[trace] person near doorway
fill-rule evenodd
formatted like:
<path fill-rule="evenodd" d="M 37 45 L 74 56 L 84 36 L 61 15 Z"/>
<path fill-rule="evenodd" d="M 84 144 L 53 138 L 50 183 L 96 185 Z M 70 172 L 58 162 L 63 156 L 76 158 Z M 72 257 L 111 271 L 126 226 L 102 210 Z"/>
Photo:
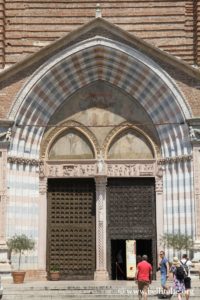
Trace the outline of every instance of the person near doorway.
<path fill-rule="evenodd" d="M 186 300 L 189 300 L 190 295 L 191 283 L 190 270 L 192 266 L 192 262 L 189 259 L 187 255 L 188 254 L 183 254 L 181 261 L 181 263 L 184 268 L 186 273 L 186 277 L 184 278 L 185 288 L 185 296 Z"/>
<path fill-rule="evenodd" d="M 178 299 L 178 300 L 182 300 L 182 295 L 185 291 L 185 285 L 184 281 L 185 275 L 185 270 L 183 266 L 177 257 L 174 257 L 173 259 L 172 266 L 170 270 L 173 274 L 174 290 L 175 293 L 177 293 Z"/>
<path fill-rule="evenodd" d="M 122 248 L 120 248 L 117 254 L 116 259 L 116 279 L 120 280 L 124 280 L 125 279 L 124 266 L 123 253 Z"/>
<path fill-rule="evenodd" d="M 143 300 L 147 300 L 148 294 L 149 284 L 151 284 L 152 278 L 152 267 L 150 263 L 148 263 L 148 259 L 147 255 L 143 255 L 142 257 L 142 261 L 137 264 L 136 274 L 135 275 L 136 281 L 138 284 L 138 291 L 139 299 L 141 300 L 143 296 Z"/>
<path fill-rule="evenodd" d="M 136 258 L 136 265 L 140 262 L 142 261 L 142 256 L 141 255 L 137 255 Z"/>
<path fill-rule="evenodd" d="M 169 264 L 168 260 L 165 256 L 165 252 L 163 250 L 161 251 L 160 252 L 160 260 L 159 265 L 157 270 L 159 270 L 161 275 L 161 284 L 163 292 L 162 293 L 163 298 L 167 298 L 167 293 L 168 295 L 169 288 L 166 283 L 169 276 Z"/>

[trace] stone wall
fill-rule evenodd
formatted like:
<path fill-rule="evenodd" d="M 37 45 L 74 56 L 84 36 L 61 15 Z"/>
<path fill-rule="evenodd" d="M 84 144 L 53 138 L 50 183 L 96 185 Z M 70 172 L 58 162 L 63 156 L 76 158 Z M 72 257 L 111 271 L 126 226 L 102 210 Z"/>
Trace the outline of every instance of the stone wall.
<path fill-rule="evenodd" d="M 42 1 L 34 0 L 0 0 L 0 25 L 2 30 L 0 30 L 0 69 L 13 64 L 30 54 L 36 52 L 53 41 L 71 32 L 76 28 L 86 23 L 95 17 L 95 8 L 97 2 L 93 0 L 85 1 L 83 0 L 74 2 L 67 0 L 63 1 L 59 0 L 54 1 L 46 0 Z M 200 63 L 200 27 L 199 23 L 200 11 L 200 5 L 197 0 L 182 0 L 184 1 L 164 0 L 160 1 L 154 0 L 143 1 L 133 0 L 126 1 L 122 0 L 99 1 L 101 5 L 103 18 L 129 32 L 160 48 L 161 49 L 183 59 L 190 64 L 195 64 Z"/>

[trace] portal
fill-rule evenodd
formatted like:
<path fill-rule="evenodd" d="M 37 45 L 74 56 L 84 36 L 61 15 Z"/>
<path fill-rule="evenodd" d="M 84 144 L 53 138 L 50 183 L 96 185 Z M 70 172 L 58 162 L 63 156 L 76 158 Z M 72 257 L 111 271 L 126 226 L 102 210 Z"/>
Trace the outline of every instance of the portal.
<path fill-rule="evenodd" d="M 116 280 L 125 280 L 130 278 L 127 278 L 127 267 L 126 246 L 126 240 L 111 240 L 111 279 Z M 148 256 L 148 262 L 153 265 L 152 248 L 152 241 L 150 240 L 136 240 L 136 262 L 137 264 L 140 260 L 140 256 L 141 258 L 143 254 Z"/>

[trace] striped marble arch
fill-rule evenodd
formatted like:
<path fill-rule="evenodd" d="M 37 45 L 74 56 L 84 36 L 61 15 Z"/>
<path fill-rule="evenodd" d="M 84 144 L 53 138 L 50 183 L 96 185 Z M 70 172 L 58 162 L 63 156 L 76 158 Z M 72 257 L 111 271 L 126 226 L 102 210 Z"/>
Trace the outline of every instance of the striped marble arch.
<path fill-rule="evenodd" d="M 105 81 L 125 91 L 138 101 L 150 116 L 157 129 L 162 146 L 163 156 L 181 155 L 190 153 L 190 143 L 188 139 L 188 134 L 187 125 L 184 124 L 185 118 L 192 117 L 186 102 L 176 87 L 174 83 L 164 71 L 150 59 L 137 51 L 129 47 L 107 39 L 98 37 L 81 43 L 56 55 L 36 72 L 20 93 L 10 113 L 10 117 L 14 118 L 16 124 L 37 124 L 47 125 L 50 118 L 59 106 L 71 96 L 74 92 L 90 83 L 100 80 Z M 38 157 L 40 141 L 44 128 L 22 126 L 22 128 L 17 128 L 10 151 L 16 155 L 25 155 L 34 158 Z M 21 145 L 20 140 L 25 141 Z"/>

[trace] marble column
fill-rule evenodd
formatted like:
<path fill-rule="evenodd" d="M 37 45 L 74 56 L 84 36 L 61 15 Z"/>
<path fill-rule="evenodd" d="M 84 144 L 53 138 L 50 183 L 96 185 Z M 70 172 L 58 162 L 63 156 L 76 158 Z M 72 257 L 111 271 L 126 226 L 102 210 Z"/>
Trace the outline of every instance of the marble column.
<path fill-rule="evenodd" d="M 200 261 L 200 250 L 199 252 L 200 246 L 200 142 L 199 144 L 195 143 L 197 144 L 193 145 L 193 155 L 194 163 L 193 161 L 194 171 L 194 196 L 195 202 L 194 207 L 195 213 L 194 211 L 195 217 L 194 219 L 195 223 L 195 227 L 196 229 L 195 233 L 194 252 L 194 260 Z"/>
<path fill-rule="evenodd" d="M 45 270 L 46 272 L 46 257 L 47 229 L 47 178 L 45 177 L 40 177 L 39 194 L 39 228 L 38 247 L 38 268 L 41 270 Z"/>
<path fill-rule="evenodd" d="M 107 180 L 106 176 L 99 176 L 95 178 L 96 184 L 96 270 L 94 275 L 94 279 L 97 280 L 108 280 L 109 278 L 107 270 L 107 232 L 106 211 L 106 188 Z"/>
<path fill-rule="evenodd" d="M 164 223 L 164 217 L 163 212 L 164 214 L 164 209 L 163 200 L 164 202 L 163 195 L 163 172 L 164 166 L 160 165 L 159 165 L 155 179 L 155 183 L 156 201 L 156 220 L 157 238 L 157 253 L 159 253 L 161 247 L 159 241 L 162 235 L 163 235 Z M 159 261 L 155 261 L 156 265 L 158 262 Z"/>

